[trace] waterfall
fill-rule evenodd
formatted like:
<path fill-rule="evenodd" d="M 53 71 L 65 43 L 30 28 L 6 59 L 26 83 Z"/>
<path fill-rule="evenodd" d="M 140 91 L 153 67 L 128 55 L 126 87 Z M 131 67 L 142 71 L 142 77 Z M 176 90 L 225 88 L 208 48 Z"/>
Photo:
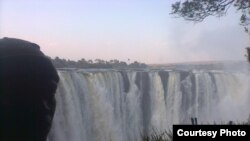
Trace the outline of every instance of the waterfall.
<path fill-rule="evenodd" d="M 154 130 L 161 131 L 171 129 L 173 124 L 190 124 L 190 117 L 197 117 L 199 123 L 226 122 L 230 120 L 241 121 L 246 121 L 250 112 L 249 108 L 248 81 L 248 77 L 247 73 L 219 71 L 184 71 L 162 70 L 122 70 L 108 69 L 106 70 L 59 70 L 60 82 L 56 95 L 57 105 L 54 119 L 51 131 L 48 138 L 49 141 L 139 141 L 142 134 L 151 134 Z"/>

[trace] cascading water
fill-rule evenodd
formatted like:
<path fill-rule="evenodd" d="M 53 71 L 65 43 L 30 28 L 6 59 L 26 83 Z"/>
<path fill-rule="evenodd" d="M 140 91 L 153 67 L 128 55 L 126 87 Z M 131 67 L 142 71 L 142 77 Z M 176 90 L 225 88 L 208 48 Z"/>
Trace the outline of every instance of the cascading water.
<path fill-rule="evenodd" d="M 57 106 L 52 128 L 48 140 L 51 141 L 139 141 L 142 134 L 150 134 L 153 130 L 162 131 L 170 129 L 172 124 L 190 124 L 190 117 L 197 117 L 199 122 L 207 123 L 216 121 L 219 122 L 228 122 L 229 120 L 246 121 L 250 112 L 249 108 L 248 83 L 248 75 L 244 73 L 229 72 L 221 71 L 180 71 L 158 70 L 117 70 L 112 69 L 108 70 L 60 70 L 59 73 L 61 80 L 56 94 Z"/>

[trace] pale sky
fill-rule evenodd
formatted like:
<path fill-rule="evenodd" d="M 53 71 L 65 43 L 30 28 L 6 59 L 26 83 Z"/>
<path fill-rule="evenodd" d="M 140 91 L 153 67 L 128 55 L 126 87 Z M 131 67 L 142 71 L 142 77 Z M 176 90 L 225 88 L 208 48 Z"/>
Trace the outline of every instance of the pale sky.
<path fill-rule="evenodd" d="M 245 33 L 243 29 L 239 24 L 240 13 L 235 12 L 233 7 L 226 17 L 219 18 L 211 17 L 200 23 L 195 24 L 173 16 L 169 14 L 171 11 L 171 4 L 177 0 L 0 0 L 0 38 L 5 37 L 12 37 L 26 40 L 37 43 L 45 54 L 52 57 L 58 56 L 61 58 L 76 60 L 81 58 L 90 59 L 95 59 L 97 58 L 106 60 L 115 59 L 126 61 L 129 59 L 147 63 L 170 63 L 200 61 L 233 60 L 245 60 L 245 47 L 250 44 L 250 36 Z"/>

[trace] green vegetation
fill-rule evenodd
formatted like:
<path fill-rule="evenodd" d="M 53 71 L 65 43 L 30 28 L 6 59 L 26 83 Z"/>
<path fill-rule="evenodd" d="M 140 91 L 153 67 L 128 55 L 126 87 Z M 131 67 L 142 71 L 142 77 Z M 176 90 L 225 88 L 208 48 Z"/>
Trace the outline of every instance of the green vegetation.
<path fill-rule="evenodd" d="M 241 12 L 242 13 L 240 19 L 241 25 L 246 26 L 250 23 L 249 18 L 250 12 L 249 14 L 250 2 L 249 0 L 186 0 L 183 2 L 179 1 L 173 4 L 172 5 L 172 13 L 170 13 L 178 16 L 178 17 L 182 17 L 186 20 L 198 22 L 202 21 L 209 16 L 216 16 L 218 17 L 225 16 L 227 12 L 230 7 L 234 7 L 236 10 Z"/>
<path fill-rule="evenodd" d="M 127 64 L 126 62 L 117 60 L 116 59 L 108 61 L 102 60 L 101 59 L 89 60 L 82 59 L 77 61 L 62 59 L 58 57 L 54 57 L 56 58 L 52 59 L 51 58 L 52 62 L 56 68 L 145 68 L 148 66 L 144 63 L 142 63 L 135 61 L 133 63 Z"/>
<path fill-rule="evenodd" d="M 161 132 L 154 131 L 151 135 L 142 136 L 142 141 L 172 141 L 173 139 L 173 134 L 171 130 L 167 131 Z"/>

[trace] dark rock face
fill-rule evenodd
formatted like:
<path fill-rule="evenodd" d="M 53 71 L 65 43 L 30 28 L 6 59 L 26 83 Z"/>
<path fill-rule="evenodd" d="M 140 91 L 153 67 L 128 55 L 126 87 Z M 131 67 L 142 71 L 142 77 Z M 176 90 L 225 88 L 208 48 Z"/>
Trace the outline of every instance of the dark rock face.
<path fill-rule="evenodd" d="M 167 89 L 169 76 L 169 72 L 165 71 L 159 71 L 158 73 L 160 76 L 164 91 L 164 99 L 166 99 L 167 95 Z"/>
<path fill-rule="evenodd" d="M 124 71 L 122 71 L 120 72 L 123 79 L 124 85 L 124 92 L 127 93 L 129 92 L 130 86 L 128 77 L 126 72 Z"/>
<path fill-rule="evenodd" d="M 136 79 L 135 83 L 142 93 L 141 103 L 141 107 L 143 116 L 143 123 L 144 127 L 143 129 L 143 133 L 145 133 L 145 134 L 149 132 L 149 125 L 151 117 L 151 107 L 150 90 L 150 82 L 149 73 L 147 72 L 137 72 L 136 75 Z"/>
<path fill-rule="evenodd" d="M 27 41 L 11 38 L 0 39 L 0 116 L 0 141 L 46 141 L 47 135 L 50 129 L 50 128 L 54 113 L 56 104 L 54 95 L 56 90 L 59 79 L 57 72 L 48 58 L 40 51 L 40 47 L 36 44 Z"/>

